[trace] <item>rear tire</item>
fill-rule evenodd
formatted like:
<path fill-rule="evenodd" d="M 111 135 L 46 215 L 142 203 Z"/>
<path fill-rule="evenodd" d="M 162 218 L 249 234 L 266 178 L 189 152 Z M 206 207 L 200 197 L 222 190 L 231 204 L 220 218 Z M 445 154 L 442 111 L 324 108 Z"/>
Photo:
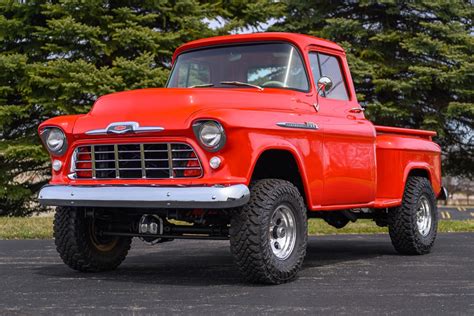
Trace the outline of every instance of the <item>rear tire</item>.
<path fill-rule="evenodd" d="M 417 255 L 426 254 L 430 252 L 436 238 L 438 222 L 438 215 L 435 196 L 429 180 L 423 177 L 414 177 L 408 177 L 403 198 L 402 205 L 389 211 L 389 232 L 392 243 L 398 253 L 410 255 Z"/>
<path fill-rule="evenodd" d="M 57 207 L 54 222 L 54 232 L 55 242 L 57 250 L 65 264 L 74 269 L 83 272 L 96 272 L 113 270 L 117 268 L 125 258 L 131 245 L 131 238 L 127 237 L 102 237 L 97 233 L 98 229 L 98 223 L 93 219 L 85 216 L 86 208 L 62 207 Z"/>
<path fill-rule="evenodd" d="M 305 204 L 297 188 L 290 182 L 277 179 L 263 179 L 252 184 L 250 201 L 237 213 L 231 218 L 230 235 L 231 250 L 236 263 L 246 280 L 254 283 L 275 284 L 285 283 L 295 278 L 302 265 L 306 253 L 307 235 L 307 221 Z"/>

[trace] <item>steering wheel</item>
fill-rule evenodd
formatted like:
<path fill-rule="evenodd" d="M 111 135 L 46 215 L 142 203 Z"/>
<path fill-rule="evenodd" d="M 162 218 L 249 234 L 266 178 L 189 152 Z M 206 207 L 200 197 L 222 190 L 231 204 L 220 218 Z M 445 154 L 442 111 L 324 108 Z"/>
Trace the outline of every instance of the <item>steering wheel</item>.
<path fill-rule="evenodd" d="M 285 87 L 284 83 L 279 81 L 273 80 L 275 81 L 268 81 L 262 84 L 262 87 Z"/>

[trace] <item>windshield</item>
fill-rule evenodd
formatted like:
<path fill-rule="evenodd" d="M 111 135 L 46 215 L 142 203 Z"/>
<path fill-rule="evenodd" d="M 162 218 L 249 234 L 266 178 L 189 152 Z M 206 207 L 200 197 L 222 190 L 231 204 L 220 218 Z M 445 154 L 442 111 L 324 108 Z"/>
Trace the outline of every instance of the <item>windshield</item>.
<path fill-rule="evenodd" d="M 270 43 L 262 44 L 241 45 L 209 48 L 183 53 L 177 57 L 167 87 L 202 87 L 237 88 L 257 86 L 264 87 L 293 89 L 307 91 L 309 87 L 304 65 L 300 55 L 295 47 L 286 43 Z"/>

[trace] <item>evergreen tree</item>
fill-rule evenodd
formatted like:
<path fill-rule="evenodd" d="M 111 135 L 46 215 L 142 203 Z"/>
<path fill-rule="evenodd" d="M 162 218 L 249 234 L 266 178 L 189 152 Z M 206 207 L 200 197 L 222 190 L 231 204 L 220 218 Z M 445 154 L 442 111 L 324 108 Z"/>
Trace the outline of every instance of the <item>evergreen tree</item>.
<path fill-rule="evenodd" d="M 436 139 L 445 149 L 445 170 L 452 175 L 472 175 L 473 137 L 473 33 L 472 24 L 473 8 L 468 2 L 454 1 L 409 2 L 299 1 L 278 2 L 270 0 L 257 0 L 250 3 L 242 0 L 203 1 L 191 0 L 174 1 L 156 0 L 92 0 L 24 1 L 2 0 L 0 7 L 0 214 L 23 215 L 37 209 L 35 194 L 48 179 L 50 168 L 48 156 L 35 132 L 39 123 L 53 116 L 87 112 L 97 97 L 110 92 L 139 88 L 163 86 L 168 75 L 172 51 L 181 44 L 194 39 L 246 30 L 261 31 L 261 25 L 270 19 L 282 21 L 273 29 L 312 34 L 337 41 L 346 48 L 361 102 L 368 107 L 368 115 L 379 124 L 436 129 L 440 136 Z"/>
<path fill-rule="evenodd" d="M 305 33 L 335 41 L 345 48 L 360 103 L 368 107 L 366 112 L 375 124 L 435 130 L 439 134 L 435 139 L 443 148 L 443 173 L 472 179 L 474 172 L 474 102 L 474 32 L 473 24 L 474 6 L 468 1 L 423 0 L 419 1 L 327 1 L 287 0 L 284 21 L 274 26 L 273 30 Z"/>
<path fill-rule="evenodd" d="M 42 147 L 36 130 L 39 123 L 51 117 L 64 114 L 86 113 L 98 96 L 116 91 L 139 88 L 163 86 L 167 78 L 173 51 L 180 45 L 191 40 L 229 32 L 238 27 L 258 24 L 259 19 L 267 19 L 274 11 L 272 2 L 259 0 L 249 3 L 242 1 L 226 1 L 222 2 L 190 0 L 173 1 L 159 0 L 95 0 L 25 1 L 2 0 L 0 5 L 0 215 L 23 215 L 39 209 L 34 201 L 39 188 L 47 182 L 50 171 L 50 165 L 47 153 Z M 210 27 L 208 22 L 217 19 L 224 22 L 221 26 Z"/>

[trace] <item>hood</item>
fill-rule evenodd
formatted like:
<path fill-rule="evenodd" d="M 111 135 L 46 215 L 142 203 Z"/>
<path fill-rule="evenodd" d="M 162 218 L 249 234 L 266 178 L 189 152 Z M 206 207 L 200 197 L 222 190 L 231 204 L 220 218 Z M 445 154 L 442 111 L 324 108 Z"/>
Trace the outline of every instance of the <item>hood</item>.
<path fill-rule="evenodd" d="M 205 110 L 218 108 L 229 109 L 246 109 L 253 108 L 257 110 L 268 109 L 291 109 L 291 103 L 297 102 L 295 97 L 297 92 L 291 90 L 275 89 L 267 89 L 260 91 L 249 88 L 156 88 L 150 89 L 133 90 L 106 95 L 98 99 L 90 112 L 77 120 L 74 129 L 74 135 L 83 135 L 90 130 L 104 129 L 112 123 L 121 122 L 137 122 L 140 127 L 163 127 L 166 131 L 179 130 L 189 128 L 193 120 L 204 115 Z"/>

